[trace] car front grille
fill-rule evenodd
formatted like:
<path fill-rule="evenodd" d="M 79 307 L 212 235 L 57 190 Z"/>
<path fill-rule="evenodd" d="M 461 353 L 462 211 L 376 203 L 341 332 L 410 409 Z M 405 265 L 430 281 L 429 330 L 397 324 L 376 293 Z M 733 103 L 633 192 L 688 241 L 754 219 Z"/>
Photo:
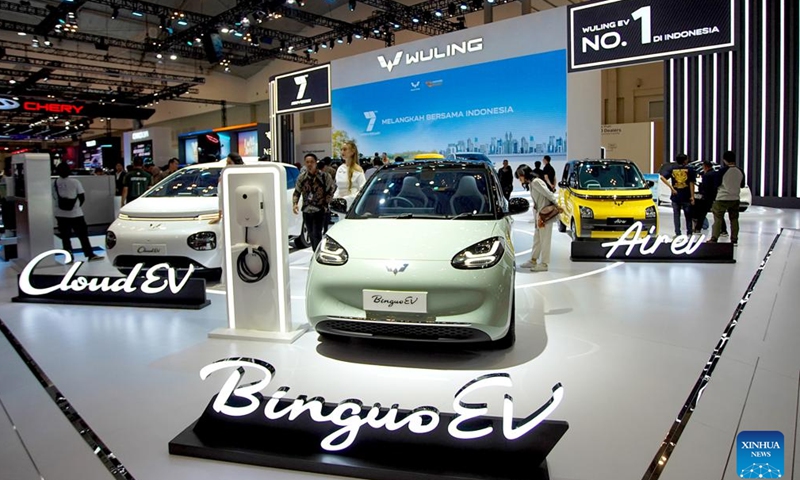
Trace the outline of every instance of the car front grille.
<path fill-rule="evenodd" d="M 364 320 L 347 321 L 343 320 L 323 320 L 316 325 L 316 330 L 321 333 L 359 337 L 367 337 L 387 339 L 396 339 L 420 341 L 467 342 L 490 341 L 489 336 L 480 330 L 463 326 L 451 326 L 402 322 L 379 322 Z"/>

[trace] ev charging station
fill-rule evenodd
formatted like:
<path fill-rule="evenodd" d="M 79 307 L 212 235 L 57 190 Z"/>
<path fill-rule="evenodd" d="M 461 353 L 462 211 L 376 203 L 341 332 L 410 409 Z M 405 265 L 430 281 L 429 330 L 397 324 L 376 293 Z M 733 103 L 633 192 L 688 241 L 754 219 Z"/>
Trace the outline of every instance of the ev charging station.
<path fill-rule="evenodd" d="M 225 276 L 229 327 L 212 331 L 209 336 L 213 338 L 244 339 L 292 343 L 306 331 L 306 324 L 296 329 L 292 323 L 289 280 L 288 233 L 287 216 L 289 209 L 286 193 L 286 172 L 282 166 L 272 163 L 225 168 L 221 177 L 223 198 L 222 214 L 225 258 Z"/>
<path fill-rule="evenodd" d="M 14 181 L 14 192 L 8 192 L 15 197 L 15 212 L 16 216 L 18 257 L 15 261 L 15 265 L 21 269 L 34 258 L 40 254 L 53 249 L 54 245 L 54 224 L 51 173 L 51 162 L 50 155 L 46 153 L 25 153 L 12 155 L 12 166 Z M 51 258 L 40 265 L 55 265 Z"/>

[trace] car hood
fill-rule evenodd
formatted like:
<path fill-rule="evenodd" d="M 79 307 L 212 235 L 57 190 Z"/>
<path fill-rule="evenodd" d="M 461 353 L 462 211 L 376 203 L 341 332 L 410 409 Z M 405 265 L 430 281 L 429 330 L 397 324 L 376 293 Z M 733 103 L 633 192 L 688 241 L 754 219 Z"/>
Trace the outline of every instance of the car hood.
<path fill-rule="evenodd" d="M 634 189 L 612 190 L 578 189 L 571 189 L 572 194 L 581 198 L 587 199 L 598 200 L 608 199 L 609 200 L 625 200 L 648 199 L 652 199 L 652 193 L 650 189 Z"/>
<path fill-rule="evenodd" d="M 457 220 L 437 219 L 345 219 L 329 230 L 328 235 L 342 245 L 347 251 L 350 257 L 355 259 L 438 260 L 449 260 L 462 250 L 478 242 L 494 236 L 506 236 L 500 226 L 501 222 L 496 220 L 473 220 L 461 219 Z"/>
<path fill-rule="evenodd" d="M 204 214 L 211 214 L 219 212 L 219 203 L 217 197 L 140 197 L 121 208 L 120 213 L 135 218 L 140 217 L 153 218 L 194 217 Z"/>

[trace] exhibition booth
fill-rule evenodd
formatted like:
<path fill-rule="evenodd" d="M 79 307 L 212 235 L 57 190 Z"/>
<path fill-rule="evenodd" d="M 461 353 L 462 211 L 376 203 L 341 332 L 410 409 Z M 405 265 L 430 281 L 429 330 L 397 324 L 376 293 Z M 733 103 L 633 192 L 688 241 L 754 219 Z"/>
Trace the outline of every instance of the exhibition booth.
<path fill-rule="evenodd" d="M 180 134 L 176 145 L 168 128 L 149 128 L 123 135 L 125 165 L 137 158 L 160 165 L 173 155 L 186 165 L 212 163 L 235 151 L 250 161 L 241 166 L 197 168 L 179 185 L 175 212 L 153 207 L 148 216 L 122 210 L 128 224 L 105 238 L 109 250 L 135 231 L 172 232 L 183 250 L 223 252 L 221 282 L 200 279 L 193 265 L 170 264 L 177 249 L 169 243 L 127 242 L 142 262 L 121 270 L 53 248 L 49 162 L 37 156 L 14 156 L 20 247 L 19 272 L 4 269 L 0 293 L 13 302 L 0 305 L 0 365 L 0 398 L 46 478 L 250 478 L 305 479 L 320 476 L 377 479 L 581 479 L 788 478 L 800 465 L 789 453 L 796 448 L 798 354 L 793 346 L 800 335 L 794 318 L 800 274 L 800 212 L 752 206 L 742 215 L 739 243 L 706 243 L 708 235 L 669 235 L 671 211 L 659 205 L 657 144 L 654 125 L 601 126 L 600 66 L 733 48 L 733 7 L 704 17 L 649 23 L 669 11 L 668 2 L 653 2 L 652 7 L 633 2 L 598 2 L 557 8 L 353 56 L 270 78 L 270 121 Z M 253 160 L 266 155 L 290 164 L 283 116 L 330 107 L 333 154 L 352 139 L 364 155 L 380 152 L 407 160 L 381 168 L 351 203 L 335 198 L 330 208 L 343 219 L 325 231 L 316 250 L 289 247 L 296 168 Z M 507 200 L 492 169 L 506 159 L 514 170 L 547 157 L 552 158 L 560 195 L 548 271 L 519 267 L 531 258 L 537 219 L 521 186 Z M 721 35 L 675 50 L 664 46 L 666 32 L 708 27 Z M 433 153 L 446 157 L 479 152 L 493 162 L 412 161 L 416 155 Z M 630 162 L 601 157 L 601 149 L 637 152 Z M 218 197 L 200 212 L 196 197 Z M 20 479 L 29 468 L 14 461 Z M 178 230 L 181 221 L 196 230 Z"/>

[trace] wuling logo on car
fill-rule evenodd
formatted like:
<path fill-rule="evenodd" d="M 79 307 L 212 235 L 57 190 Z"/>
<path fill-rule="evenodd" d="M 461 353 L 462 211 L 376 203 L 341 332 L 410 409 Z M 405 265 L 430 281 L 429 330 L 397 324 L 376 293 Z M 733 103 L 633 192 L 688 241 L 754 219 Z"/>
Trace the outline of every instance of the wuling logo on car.
<path fill-rule="evenodd" d="M 16 101 L 12 99 L 0 97 L 0 110 L 11 110 L 19 108 L 20 104 Z"/>
<path fill-rule="evenodd" d="M 439 46 L 406 54 L 402 50 L 397 52 L 391 60 L 382 55 L 377 57 L 380 66 L 390 72 L 401 63 L 405 57 L 405 65 L 409 65 L 417 63 L 422 63 L 458 55 L 472 53 L 483 50 L 483 38 L 481 37 L 457 43 L 451 43 L 446 45 L 442 51 Z"/>
<path fill-rule="evenodd" d="M 405 263 L 391 263 L 386 265 L 386 269 L 387 271 L 396 275 L 405 271 L 407 268 L 409 264 Z"/>

